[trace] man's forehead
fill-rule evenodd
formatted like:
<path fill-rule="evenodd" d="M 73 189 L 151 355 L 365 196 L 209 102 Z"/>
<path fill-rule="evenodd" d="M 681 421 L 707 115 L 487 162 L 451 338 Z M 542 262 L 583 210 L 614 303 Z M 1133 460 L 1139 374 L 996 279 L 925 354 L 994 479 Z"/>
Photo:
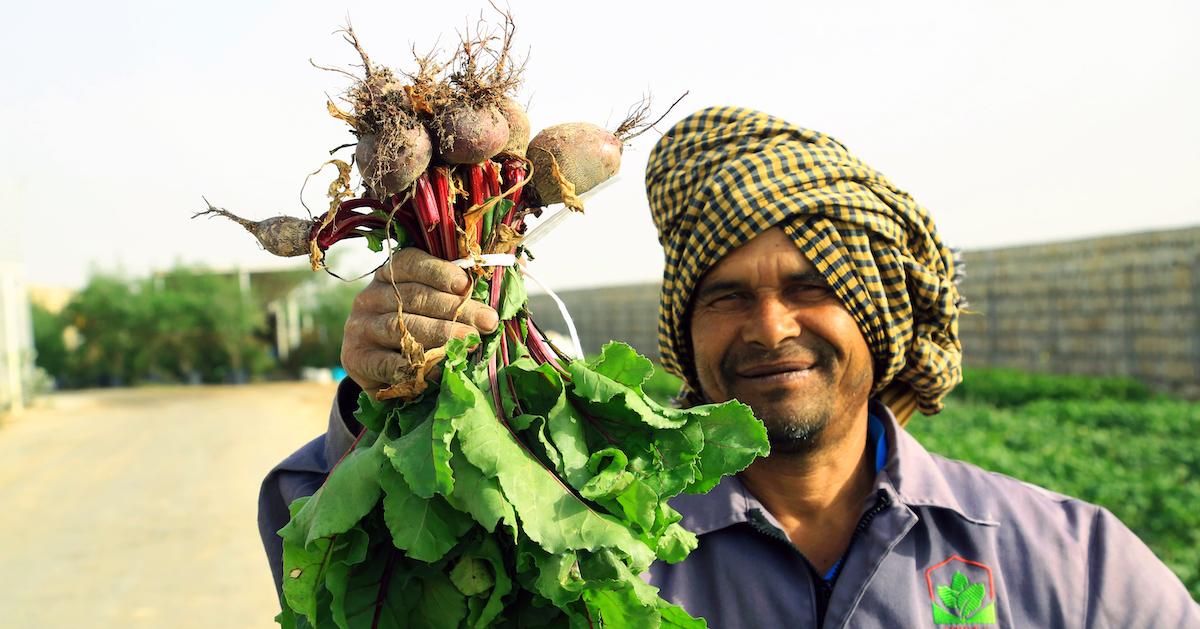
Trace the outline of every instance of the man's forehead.
<path fill-rule="evenodd" d="M 697 289 L 702 291 L 708 283 L 732 281 L 751 282 L 789 276 L 819 276 L 813 264 L 803 254 L 791 239 L 777 226 L 766 231 L 731 251 L 718 261 L 702 278 Z"/>

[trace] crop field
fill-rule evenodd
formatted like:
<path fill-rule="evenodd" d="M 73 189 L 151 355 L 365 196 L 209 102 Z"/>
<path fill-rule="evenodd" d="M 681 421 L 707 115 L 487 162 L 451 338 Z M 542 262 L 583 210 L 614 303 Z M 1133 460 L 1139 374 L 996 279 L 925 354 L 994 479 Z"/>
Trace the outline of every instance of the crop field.
<path fill-rule="evenodd" d="M 1147 388 L 1132 380 L 1032 374 L 1007 369 L 968 369 L 963 382 L 947 400 L 945 411 L 933 417 L 915 416 L 907 427 L 929 450 L 1106 507 L 1138 534 L 1177 574 L 1197 599 L 1200 595 L 1200 403 L 1155 396 Z M 678 380 L 660 371 L 646 387 L 655 397 L 666 401 L 678 391 Z"/>
<path fill-rule="evenodd" d="M 1001 370 L 967 371 L 962 387 L 952 395 L 944 412 L 934 417 L 915 417 L 908 428 L 930 450 L 1103 506 L 1139 535 L 1181 578 L 1194 598 L 1200 598 L 1200 432 L 1200 403 L 1154 396 L 1138 384 L 1129 380 L 1037 375 Z"/>

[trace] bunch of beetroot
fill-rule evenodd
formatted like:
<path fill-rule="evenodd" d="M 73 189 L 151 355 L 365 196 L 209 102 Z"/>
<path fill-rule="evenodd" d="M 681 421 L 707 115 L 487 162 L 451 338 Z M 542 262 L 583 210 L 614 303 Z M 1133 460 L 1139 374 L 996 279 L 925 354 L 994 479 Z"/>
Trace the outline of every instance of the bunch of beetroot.
<path fill-rule="evenodd" d="M 286 627 L 704 627 L 638 577 L 654 560 L 681 561 L 697 543 L 666 501 L 683 492 L 702 493 L 767 451 L 766 433 L 745 406 L 735 403 L 680 409 L 661 407 L 642 391 L 653 365 L 626 345 L 612 342 L 592 361 L 573 360 L 554 347 L 530 317 L 522 274 L 517 266 L 488 266 L 485 254 L 523 255 L 524 218 L 550 202 L 582 210 L 578 196 L 616 173 L 625 137 L 635 134 L 641 112 L 612 133 L 582 122 L 549 127 L 531 140 L 524 110 L 511 99 L 520 71 L 508 57 L 512 21 L 506 21 L 501 36 L 465 40 L 449 64 L 420 57 L 415 73 L 402 75 L 371 63 L 351 30 L 345 35 L 361 57 L 365 76 L 348 91 L 349 112 L 329 104 L 331 113 L 350 124 L 356 139 L 355 160 L 365 191 L 351 199 L 350 165 L 339 161 L 328 213 L 310 222 L 284 216 L 252 223 L 210 206 L 209 211 L 236 219 L 276 255 L 311 255 L 316 268 L 324 251 L 340 240 L 361 236 L 377 251 L 389 240 L 469 265 L 475 284 L 471 296 L 496 308 L 501 322 L 496 333 L 428 351 L 412 338 L 397 315 L 403 363 L 388 388 L 362 395 L 356 416 L 364 427 L 355 443 L 314 495 L 291 504 L 291 522 L 279 532 L 284 542 L 283 610 L 278 620 Z"/>
<path fill-rule="evenodd" d="M 577 211 L 584 209 L 578 196 L 612 177 L 619 168 L 624 142 L 645 130 L 646 107 L 638 107 L 613 133 L 586 121 L 549 126 L 530 140 L 530 122 L 522 106 L 513 99 L 522 68 L 509 56 L 513 24 L 507 16 L 500 35 L 484 34 L 464 40 L 448 63 L 437 63 L 432 55 L 418 58 L 415 72 L 403 75 L 372 62 L 349 27 L 342 32 L 360 55 L 364 76 L 347 91 L 350 113 L 328 102 L 330 114 L 348 123 L 355 138 L 354 162 L 365 189 L 360 198 L 352 198 L 348 164 L 333 159 L 341 174 L 330 188 L 331 210 L 312 221 L 283 215 L 253 222 L 211 205 L 199 215 L 224 215 L 250 231 L 269 252 L 283 257 L 310 255 L 315 270 L 322 265 L 324 252 L 335 243 L 348 238 L 366 237 L 376 251 L 385 239 L 398 239 L 399 245 L 414 244 L 449 259 L 476 254 L 486 245 L 478 229 L 461 242 L 439 242 L 433 233 L 440 222 L 454 241 L 452 222 L 474 221 L 481 210 L 480 198 L 497 199 L 497 184 L 521 199 L 525 208 L 537 208 L 560 202 Z M 497 224 L 505 218 L 492 212 L 479 228 Z M 517 220 L 505 221 L 512 229 L 521 230 L 518 211 Z"/>

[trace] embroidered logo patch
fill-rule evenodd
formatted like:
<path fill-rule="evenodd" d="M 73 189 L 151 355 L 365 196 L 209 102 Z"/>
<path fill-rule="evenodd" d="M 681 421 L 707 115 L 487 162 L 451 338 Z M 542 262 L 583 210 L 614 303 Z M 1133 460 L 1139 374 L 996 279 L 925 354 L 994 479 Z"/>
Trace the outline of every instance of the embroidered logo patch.
<path fill-rule="evenodd" d="M 982 564 L 955 555 L 927 569 L 925 575 L 929 590 L 934 624 L 940 626 L 964 627 L 996 625 L 995 595 L 994 582 L 991 569 Z"/>

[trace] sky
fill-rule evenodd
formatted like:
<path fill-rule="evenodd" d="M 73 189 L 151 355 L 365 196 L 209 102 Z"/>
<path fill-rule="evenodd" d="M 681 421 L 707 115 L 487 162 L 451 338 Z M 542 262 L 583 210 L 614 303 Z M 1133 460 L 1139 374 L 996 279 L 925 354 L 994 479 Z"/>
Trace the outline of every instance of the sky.
<path fill-rule="evenodd" d="M 521 102 L 527 102 L 534 130 L 560 122 L 587 121 L 614 128 L 630 105 L 649 93 L 660 111 L 680 94 L 690 92 L 659 129 L 702 107 L 721 104 L 750 106 L 833 136 L 929 208 L 948 243 L 968 250 L 1200 224 L 1200 37 L 1200 3 L 1183 0 L 1130 3 L 1033 1 L 975 2 L 646 2 L 571 3 L 511 0 L 518 49 L 528 52 Z M 345 125 L 325 112 L 325 98 L 345 91 L 348 79 L 309 64 L 351 68 L 355 52 L 334 33 L 349 18 L 375 63 L 411 70 L 412 51 L 448 46 L 488 6 L 485 1 L 402 2 L 40 2 L 6 7 L 0 52 L 0 259 L 21 263 L 29 284 L 79 287 L 96 271 L 140 276 L 179 263 L 264 269 L 298 264 L 271 257 L 231 222 L 189 219 L 208 200 L 250 218 L 306 214 L 299 193 L 305 177 L 327 159 L 329 149 L 352 140 Z M 588 200 L 587 215 L 573 217 L 535 249 L 534 273 L 554 289 L 658 280 L 663 263 L 641 184 L 646 158 L 658 134 L 652 131 L 627 146 L 618 180 Z M 352 240 L 336 254 L 351 268 L 372 264 Z M 307 188 L 307 206 L 320 209 L 328 169 Z"/>

